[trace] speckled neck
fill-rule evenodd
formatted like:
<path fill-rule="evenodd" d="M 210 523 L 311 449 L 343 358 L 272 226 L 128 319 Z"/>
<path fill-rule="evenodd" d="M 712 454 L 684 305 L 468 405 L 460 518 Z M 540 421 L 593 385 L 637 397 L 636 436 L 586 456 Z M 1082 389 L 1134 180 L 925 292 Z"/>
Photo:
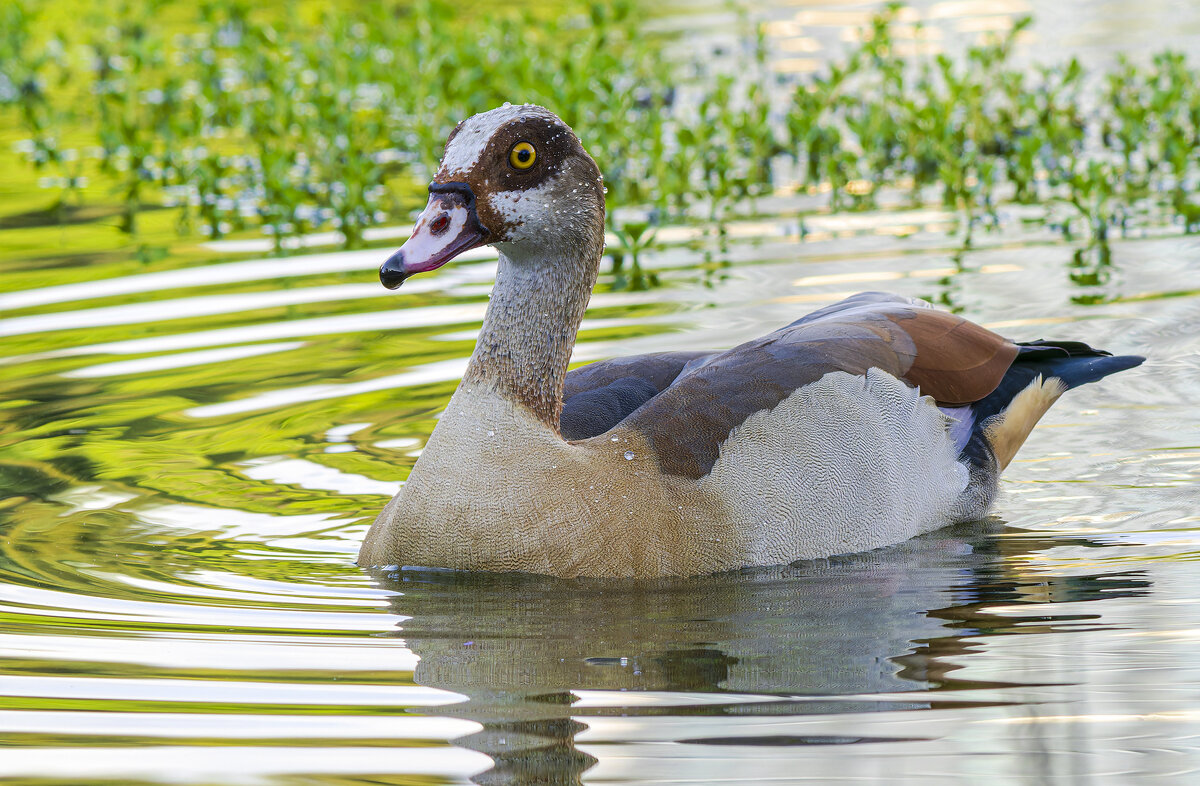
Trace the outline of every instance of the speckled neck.
<path fill-rule="evenodd" d="M 564 380 L 578 331 L 594 285 L 603 248 L 601 236 L 592 241 L 555 249 L 544 247 L 523 256 L 508 249 L 502 250 L 496 280 L 478 341 L 463 380 L 463 385 L 487 385 L 508 400 L 525 407 L 541 422 L 559 434 Z"/>

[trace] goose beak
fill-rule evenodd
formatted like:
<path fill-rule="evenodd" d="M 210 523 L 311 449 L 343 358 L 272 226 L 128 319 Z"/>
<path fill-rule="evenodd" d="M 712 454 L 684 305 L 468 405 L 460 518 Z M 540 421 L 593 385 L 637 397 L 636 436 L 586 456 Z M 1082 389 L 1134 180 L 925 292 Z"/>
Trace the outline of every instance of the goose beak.
<path fill-rule="evenodd" d="M 389 289 L 396 289 L 411 275 L 437 269 L 464 251 L 485 244 L 489 234 L 479 221 L 475 207 L 475 197 L 466 183 L 435 183 L 430 185 L 430 196 L 426 207 L 417 220 L 410 238 L 380 268 L 380 282 Z"/>

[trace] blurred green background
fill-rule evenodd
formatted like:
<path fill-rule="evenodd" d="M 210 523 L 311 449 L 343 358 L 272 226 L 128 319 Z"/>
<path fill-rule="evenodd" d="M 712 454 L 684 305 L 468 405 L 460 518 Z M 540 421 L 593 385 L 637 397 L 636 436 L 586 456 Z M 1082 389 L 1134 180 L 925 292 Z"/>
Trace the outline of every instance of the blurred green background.
<path fill-rule="evenodd" d="M 871 209 L 881 186 L 898 186 L 915 205 L 934 200 L 959 211 L 964 241 L 1006 201 L 1047 205 L 1047 220 L 1098 242 L 1138 221 L 1180 221 L 1188 231 L 1200 228 L 1200 204 L 1192 198 L 1200 134 L 1200 73 L 1180 52 L 1112 62 L 1092 74 L 1071 57 L 1034 66 L 1013 61 L 1013 44 L 1031 22 L 1023 16 L 949 54 L 909 7 L 887 5 L 812 74 L 784 76 L 768 65 L 767 25 L 736 5 L 734 43 L 726 52 L 690 51 L 684 36 L 657 22 L 649 6 L 632 2 L 487 6 L 431 0 L 355 4 L 307 2 L 262 6 L 241 1 L 40 3 L 15 0 L 0 10 L 0 221 L 9 255 L 36 249 L 97 255 L 134 245 L 142 262 L 159 257 L 179 240 L 265 234 L 278 254 L 300 235 L 333 230 L 346 248 L 362 247 L 372 227 L 405 221 L 419 204 L 446 135 L 458 120 L 508 101 L 544 104 L 575 128 L 607 176 L 611 227 L 625 252 L 634 255 L 652 240 L 646 226 L 702 218 L 719 223 L 736 204 L 779 190 L 820 189 L 833 209 Z M 624 217 L 618 206 L 650 211 Z"/>

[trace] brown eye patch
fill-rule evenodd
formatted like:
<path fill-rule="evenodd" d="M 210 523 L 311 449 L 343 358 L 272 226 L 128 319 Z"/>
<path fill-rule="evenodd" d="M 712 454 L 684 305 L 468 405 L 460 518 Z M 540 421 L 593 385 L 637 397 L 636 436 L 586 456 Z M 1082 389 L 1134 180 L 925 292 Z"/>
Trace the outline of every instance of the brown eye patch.
<path fill-rule="evenodd" d="M 584 152 L 572 131 L 556 120 L 537 115 L 511 121 L 498 129 L 492 136 L 472 172 L 472 179 L 486 181 L 497 191 L 532 189 L 560 172 L 563 164 L 570 157 Z"/>

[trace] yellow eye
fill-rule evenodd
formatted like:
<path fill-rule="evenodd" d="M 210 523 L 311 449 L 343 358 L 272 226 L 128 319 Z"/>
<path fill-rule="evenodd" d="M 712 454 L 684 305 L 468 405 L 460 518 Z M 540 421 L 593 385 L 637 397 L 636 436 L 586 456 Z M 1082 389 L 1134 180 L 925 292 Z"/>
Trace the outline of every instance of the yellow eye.
<path fill-rule="evenodd" d="M 511 149 L 509 157 L 509 162 L 515 169 L 522 170 L 527 170 L 534 164 L 537 155 L 534 146 L 527 142 L 520 142 Z"/>

